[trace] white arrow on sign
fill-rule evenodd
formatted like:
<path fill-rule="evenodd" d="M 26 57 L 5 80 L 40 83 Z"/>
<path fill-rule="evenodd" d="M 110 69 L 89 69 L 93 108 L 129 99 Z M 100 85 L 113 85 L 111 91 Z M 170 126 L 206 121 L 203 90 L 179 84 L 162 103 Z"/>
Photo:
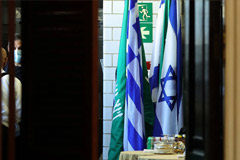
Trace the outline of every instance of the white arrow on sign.
<path fill-rule="evenodd" d="M 146 29 L 145 31 L 146 27 L 141 27 L 142 38 L 144 39 L 148 39 L 144 36 L 147 35 L 151 34 L 150 33 L 150 31 L 146 31 Z"/>

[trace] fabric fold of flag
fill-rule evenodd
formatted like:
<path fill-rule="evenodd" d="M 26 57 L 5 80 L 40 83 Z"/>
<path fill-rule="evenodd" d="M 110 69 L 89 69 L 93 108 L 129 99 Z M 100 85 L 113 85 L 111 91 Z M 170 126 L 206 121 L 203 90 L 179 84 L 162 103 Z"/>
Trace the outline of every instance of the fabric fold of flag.
<path fill-rule="evenodd" d="M 142 100 L 143 94 L 143 85 L 142 62 L 142 53 L 140 25 L 138 13 L 138 6 L 137 0 L 129 0 L 129 9 L 127 37 L 127 70 L 126 93 L 126 105 L 125 109 L 124 132 L 124 150 L 143 150 L 145 146 L 145 136 L 144 115 L 143 98 Z"/>
<path fill-rule="evenodd" d="M 177 134 L 183 125 L 182 106 L 181 99 L 182 101 L 182 83 L 181 79 L 182 75 L 182 68 L 181 63 L 182 59 L 181 50 L 181 35 L 180 16 L 178 7 L 179 7 L 177 0 L 171 0 L 171 4 L 170 6 L 168 23 L 167 27 L 167 31 L 164 49 L 163 59 L 162 64 L 162 69 L 161 66 L 161 59 L 160 62 L 160 68 L 159 90 L 157 96 L 156 112 L 156 116 L 154 124 L 154 136 L 158 136 L 164 134 Z"/>
<path fill-rule="evenodd" d="M 141 37 L 140 25 L 139 18 L 138 5 L 137 0 L 130 0 L 129 5 L 129 11 L 127 37 L 127 71 L 126 94 L 126 101 L 124 127 L 124 150 L 143 150 L 146 145 L 146 136 L 152 135 L 153 124 L 154 116 L 154 112 L 151 98 L 150 87 L 148 79 L 148 75 L 144 50 Z M 145 133 L 145 126 L 147 127 L 147 131 Z"/>
<path fill-rule="evenodd" d="M 164 16 L 165 0 L 161 0 L 160 2 L 158 14 L 156 26 L 155 42 L 154 40 L 153 44 L 153 48 L 151 64 L 149 79 L 151 88 L 151 92 L 152 100 L 154 103 L 157 101 L 157 97 L 159 82 L 159 76 L 160 58 L 161 50 L 163 31 L 163 20 Z"/>
<path fill-rule="evenodd" d="M 182 83 L 182 41 L 181 30 L 180 9 L 180 5 L 179 0 L 177 0 L 177 7 L 176 5 L 177 13 L 177 76 L 178 74 L 177 79 L 177 114 L 178 128 L 179 132 L 184 125 L 183 116 L 183 111 L 182 100 L 183 96 Z"/>
<path fill-rule="evenodd" d="M 163 133 L 161 125 L 159 120 L 161 115 L 161 113 L 159 113 L 159 107 L 156 107 L 159 92 L 160 86 L 161 75 L 163 62 L 165 45 L 165 41 L 167 32 L 169 13 L 170 5 L 170 0 L 161 0 L 160 3 L 158 15 L 157 24 L 157 32 L 153 48 L 152 67 L 150 71 L 150 80 L 152 95 L 152 99 L 154 103 L 155 111 L 155 116 L 154 125 L 153 136 L 161 136 Z M 155 66 L 158 65 L 158 67 Z"/>

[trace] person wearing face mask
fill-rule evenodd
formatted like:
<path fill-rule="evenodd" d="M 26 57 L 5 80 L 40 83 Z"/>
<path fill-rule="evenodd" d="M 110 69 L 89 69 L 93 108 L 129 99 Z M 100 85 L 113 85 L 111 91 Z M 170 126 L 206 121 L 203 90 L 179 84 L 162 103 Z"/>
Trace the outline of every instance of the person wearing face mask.
<path fill-rule="evenodd" d="M 21 46 L 22 48 L 22 43 L 20 35 L 15 35 L 14 44 L 14 56 L 15 72 L 15 77 L 19 79 L 22 83 L 22 68 L 21 64 L 22 58 L 22 53 Z M 4 68 L 5 71 L 8 72 L 8 63 Z M 8 53 L 9 51 L 9 44 L 8 46 Z"/>

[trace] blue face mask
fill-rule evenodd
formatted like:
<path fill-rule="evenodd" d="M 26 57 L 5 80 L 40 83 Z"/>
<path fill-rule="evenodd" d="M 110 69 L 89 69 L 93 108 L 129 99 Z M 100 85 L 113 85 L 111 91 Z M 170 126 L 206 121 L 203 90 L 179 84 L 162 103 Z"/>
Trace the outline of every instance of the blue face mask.
<path fill-rule="evenodd" d="M 21 63 L 22 55 L 22 51 L 20 50 L 14 50 L 14 62 L 17 63 Z"/>

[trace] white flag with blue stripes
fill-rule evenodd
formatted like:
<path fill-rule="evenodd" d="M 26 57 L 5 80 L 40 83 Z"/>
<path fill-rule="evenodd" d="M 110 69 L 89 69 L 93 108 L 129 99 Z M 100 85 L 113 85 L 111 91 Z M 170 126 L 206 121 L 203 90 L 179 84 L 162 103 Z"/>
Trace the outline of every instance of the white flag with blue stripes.
<path fill-rule="evenodd" d="M 167 31 L 165 48 L 164 53 L 163 63 L 160 82 L 159 86 L 158 99 L 157 103 L 156 108 L 157 117 L 161 126 L 163 134 L 177 134 L 183 125 L 182 106 L 181 99 L 182 101 L 182 94 L 181 79 L 182 75 L 181 70 L 182 57 L 181 52 L 181 33 L 179 7 L 178 0 L 171 0 L 171 4 L 170 8 L 169 17 L 168 27 Z"/>
<path fill-rule="evenodd" d="M 161 48 L 162 44 L 163 26 L 164 11 L 165 5 L 165 0 L 161 0 L 160 3 L 158 13 L 157 21 L 156 25 L 156 29 L 155 40 L 153 44 L 153 50 L 151 64 L 149 79 L 150 83 L 151 90 L 152 100 L 154 103 L 157 101 L 157 96 L 159 89 L 159 76 L 160 60 Z"/>
<path fill-rule="evenodd" d="M 129 3 L 128 29 L 127 34 L 128 39 L 127 40 L 127 65 L 126 70 L 127 68 L 126 97 L 126 101 L 124 123 L 124 151 L 139 150 L 143 150 L 145 146 L 145 129 L 144 125 L 143 94 L 143 83 L 142 60 L 142 47 L 139 17 L 137 0 L 130 0 Z"/>

